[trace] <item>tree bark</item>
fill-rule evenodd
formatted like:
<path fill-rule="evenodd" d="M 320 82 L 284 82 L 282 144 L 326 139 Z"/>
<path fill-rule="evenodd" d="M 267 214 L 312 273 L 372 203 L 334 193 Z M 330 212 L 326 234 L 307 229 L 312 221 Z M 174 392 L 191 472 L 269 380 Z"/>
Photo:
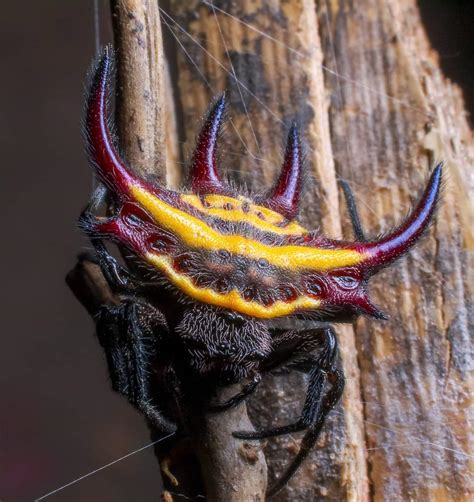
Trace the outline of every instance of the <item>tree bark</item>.
<path fill-rule="evenodd" d="M 176 47 L 179 73 L 180 97 L 188 158 L 194 142 L 197 121 L 212 98 L 227 88 L 230 103 L 229 124 L 222 145 L 221 166 L 226 173 L 257 189 L 270 186 L 281 160 L 282 145 L 291 121 L 296 118 L 307 146 L 308 186 L 303 205 L 303 222 L 313 225 L 317 220 L 325 234 L 340 238 L 342 222 L 347 238 L 351 235 L 336 182 L 339 176 L 349 181 L 356 194 L 364 223 L 372 235 L 392 227 L 402 218 L 422 188 L 433 161 L 445 159 L 449 162 L 444 200 L 430 236 L 406 259 L 373 280 L 373 295 L 392 317 L 386 324 L 361 320 L 356 327 L 356 338 L 352 329 L 338 327 L 342 363 L 348 380 L 342 405 L 330 416 L 316 450 L 278 500 L 467 500 L 469 489 L 469 455 L 473 452 L 468 429 L 468 396 L 472 386 L 468 378 L 468 339 L 473 281 L 468 277 L 472 266 L 472 180 L 467 169 L 472 161 L 472 141 L 459 91 L 442 77 L 437 58 L 427 43 L 415 2 L 377 0 L 316 2 L 306 1 L 179 2 L 171 1 L 171 18 L 164 18 L 180 39 Z M 251 404 L 252 419 L 260 426 L 288 422 L 299 411 L 305 388 L 302 377 L 269 379 Z M 273 477 L 297 450 L 298 440 L 283 437 L 268 442 L 265 451 Z"/>
<path fill-rule="evenodd" d="M 429 236 L 404 260 L 373 281 L 373 293 L 392 319 L 384 324 L 362 321 L 357 325 L 357 345 L 363 394 L 368 467 L 374 500 L 469 500 L 472 483 L 469 455 L 473 453 L 468 424 L 473 415 L 468 403 L 473 381 L 469 379 L 470 352 L 469 329 L 472 325 L 473 271 L 472 198 L 472 140 L 460 91 L 442 76 L 437 56 L 430 47 L 423 29 L 415 1 L 360 0 L 320 2 L 318 12 L 326 66 L 341 77 L 326 72 L 326 86 L 332 96 L 330 110 L 331 135 L 338 175 L 349 180 L 363 203 L 359 206 L 364 224 L 375 235 L 399 222 L 424 184 L 430 165 L 442 159 L 447 160 L 446 183 L 442 205 Z"/>
<path fill-rule="evenodd" d="M 162 181 L 165 177 L 166 154 L 165 143 L 165 123 L 166 117 L 164 93 L 165 88 L 164 69 L 164 59 L 158 3 L 153 0 L 111 0 L 111 6 L 115 48 L 117 53 L 116 117 L 121 147 L 130 165 L 140 174 L 155 177 Z"/>
<path fill-rule="evenodd" d="M 188 37 L 175 25 L 180 41 L 199 69 L 192 64 L 184 51 L 178 52 L 180 94 L 189 151 L 196 131 L 196 121 L 214 96 L 226 89 L 230 105 L 227 133 L 222 141 L 221 167 L 230 177 L 239 179 L 255 189 L 269 188 L 280 167 L 285 139 L 292 121 L 296 120 L 302 132 L 307 151 L 308 182 L 302 206 L 302 220 L 311 227 L 318 220 L 324 233 L 339 238 L 341 233 L 337 187 L 329 129 L 327 104 L 321 71 L 322 55 L 317 29 L 315 3 L 308 1 L 279 2 L 245 1 L 226 5 L 226 14 L 219 9 L 223 2 L 214 2 L 215 10 L 199 1 L 185 4 L 172 1 L 172 12 L 180 26 L 195 39 Z M 275 500 L 308 500 L 330 494 L 337 500 L 365 500 L 368 495 L 359 375 L 352 327 L 338 327 L 340 351 L 347 382 L 342 403 L 327 421 L 321 440 L 309 459 Z M 295 374 L 288 377 L 268 378 L 255 398 L 251 400 L 252 418 L 262 428 L 291 422 L 300 411 L 307 383 L 302 375 Z M 299 441 L 287 435 L 268 440 L 265 450 L 272 478 L 295 456 Z M 258 31 L 250 30 L 228 15 L 251 24 Z M 238 75 L 239 84 L 234 77 L 234 72 Z M 282 43 L 274 43 L 276 37 Z"/>

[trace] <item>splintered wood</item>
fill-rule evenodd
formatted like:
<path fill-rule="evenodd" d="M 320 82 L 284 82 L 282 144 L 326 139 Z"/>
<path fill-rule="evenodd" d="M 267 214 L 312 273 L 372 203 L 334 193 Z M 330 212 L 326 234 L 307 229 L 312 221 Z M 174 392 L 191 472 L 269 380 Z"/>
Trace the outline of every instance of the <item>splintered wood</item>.
<path fill-rule="evenodd" d="M 319 2 L 318 14 L 326 65 L 333 73 L 326 73 L 326 87 L 332 97 L 330 109 L 331 136 L 337 173 L 351 183 L 361 202 L 359 206 L 364 224 L 374 235 L 397 224 L 416 199 L 434 162 L 447 161 L 446 182 L 442 205 L 429 235 L 408 257 L 373 280 L 372 293 L 391 318 L 386 324 L 362 321 L 357 324 L 356 337 L 364 407 L 367 459 L 373 498 L 377 500 L 468 500 L 473 477 L 468 454 L 472 453 L 472 441 L 469 435 L 469 397 L 473 387 L 469 377 L 469 324 L 472 320 L 473 277 L 472 204 L 472 141 L 460 91 L 442 76 L 437 56 L 431 49 L 423 30 L 415 1 L 391 1 L 365 0 L 361 2 Z"/>
<path fill-rule="evenodd" d="M 340 238 L 342 222 L 345 237 L 351 237 L 341 192 L 337 189 L 337 178 L 347 179 L 355 193 L 365 227 L 372 236 L 393 227 L 404 217 L 424 185 L 431 165 L 444 158 L 448 165 L 444 202 L 429 236 L 409 257 L 373 279 L 372 295 L 390 316 L 388 323 L 361 320 L 354 328 L 338 327 L 342 363 L 348 380 L 343 402 L 329 418 L 316 450 L 277 500 L 467 500 L 470 487 L 468 418 L 471 384 L 468 378 L 468 312 L 474 281 L 467 276 L 472 269 L 472 180 L 468 171 L 472 161 L 472 142 L 459 90 L 442 76 L 436 55 L 428 44 L 415 2 L 377 0 L 347 1 L 272 1 L 212 2 L 171 1 L 170 18 L 161 16 L 179 38 L 176 48 L 179 100 L 185 134 L 185 161 L 192 149 L 198 121 L 211 100 L 225 89 L 230 103 L 227 131 L 222 140 L 220 165 L 224 172 L 256 189 L 267 188 L 277 174 L 289 124 L 296 119 L 304 138 L 309 176 L 302 206 L 304 224 L 319 225 L 325 234 Z M 289 422 L 299 411 L 306 387 L 302 376 L 269 378 L 251 403 L 251 417 L 259 427 Z M 271 477 L 280 472 L 298 448 L 298 437 L 269 439 L 265 449 Z"/>

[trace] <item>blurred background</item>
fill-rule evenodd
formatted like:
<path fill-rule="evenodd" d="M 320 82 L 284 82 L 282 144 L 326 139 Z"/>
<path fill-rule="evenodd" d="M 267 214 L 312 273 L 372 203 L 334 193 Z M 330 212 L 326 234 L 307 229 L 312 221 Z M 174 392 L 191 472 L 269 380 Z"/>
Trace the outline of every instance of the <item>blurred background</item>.
<path fill-rule="evenodd" d="M 77 252 L 88 244 L 76 228 L 76 220 L 91 191 L 92 179 L 83 153 L 80 126 L 85 75 L 95 52 L 94 0 L 69 1 L 59 0 L 26 1 L 3 3 L 0 36 L 2 50 L 0 141 L 3 158 L 1 192 L 3 230 L 1 307 L 2 341 L 0 352 L 0 498 L 1 502 L 33 500 L 91 471 L 149 443 L 150 439 L 143 421 L 122 398 L 111 392 L 101 349 L 94 337 L 92 322 L 65 285 L 64 276 L 73 265 Z M 472 119 L 474 103 L 474 77 L 472 69 L 472 21 L 474 17 L 474 2 L 470 0 L 419 0 L 425 26 L 447 76 L 463 88 Z M 48 497 L 47 501 L 158 501 L 160 481 L 151 447 Z M 101 44 L 111 39 L 107 1 L 99 0 Z"/>

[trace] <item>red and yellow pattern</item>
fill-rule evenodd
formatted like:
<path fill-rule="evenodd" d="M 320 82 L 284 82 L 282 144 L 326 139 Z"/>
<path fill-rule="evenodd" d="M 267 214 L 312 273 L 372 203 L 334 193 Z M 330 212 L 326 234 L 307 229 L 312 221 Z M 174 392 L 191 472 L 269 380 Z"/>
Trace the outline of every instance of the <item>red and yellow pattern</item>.
<path fill-rule="evenodd" d="M 117 214 L 107 220 L 96 218 L 87 230 L 92 234 L 110 238 L 124 245 L 163 276 L 178 290 L 191 299 L 260 318 L 280 317 L 307 310 L 314 310 L 344 303 L 369 312 L 370 306 L 363 284 L 363 279 L 402 254 L 418 239 L 428 225 L 436 204 L 441 176 L 441 166 L 436 169 L 418 206 L 404 224 L 391 234 L 377 241 L 351 243 L 332 241 L 307 230 L 296 221 L 301 184 L 301 149 L 296 127 L 291 128 L 281 174 L 271 195 L 265 199 L 254 200 L 235 193 L 220 179 L 216 165 L 216 144 L 224 107 L 224 98 L 219 99 L 211 111 L 199 137 L 192 164 L 192 193 L 180 193 L 149 184 L 135 175 L 120 157 L 111 138 L 107 123 L 106 96 L 111 63 L 110 53 L 106 51 L 100 61 L 90 90 L 85 124 L 87 144 L 91 159 L 102 181 L 116 198 Z"/>

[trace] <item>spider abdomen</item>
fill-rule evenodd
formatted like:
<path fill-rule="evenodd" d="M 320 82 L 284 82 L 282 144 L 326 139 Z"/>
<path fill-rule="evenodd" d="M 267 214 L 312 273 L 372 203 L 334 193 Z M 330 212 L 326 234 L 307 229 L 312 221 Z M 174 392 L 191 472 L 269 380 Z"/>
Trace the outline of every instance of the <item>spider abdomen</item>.
<path fill-rule="evenodd" d="M 82 225 L 90 234 L 109 238 L 126 247 L 142 261 L 158 271 L 175 289 L 195 301 L 220 307 L 246 315 L 261 318 L 273 318 L 310 310 L 343 308 L 360 313 L 381 316 L 368 298 L 365 286 L 368 277 L 406 252 L 419 238 L 428 226 L 436 206 L 441 178 L 441 165 L 435 169 L 418 207 L 397 230 L 378 240 L 363 242 L 347 242 L 328 239 L 316 232 L 308 231 L 296 221 L 302 181 L 301 170 L 301 149 L 296 125 L 291 127 L 281 173 L 273 190 L 268 196 L 249 197 L 238 193 L 219 178 L 216 159 L 216 145 L 225 103 L 224 96 L 219 99 L 209 114 L 198 140 L 192 163 L 190 184 L 191 193 L 173 191 L 141 179 L 121 159 L 108 128 L 106 104 L 107 86 L 110 70 L 110 59 L 107 50 L 98 66 L 89 96 L 85 123 L 88 150 L 102 182 L 107 186 L 115 200 L 116 214 L 107 219 L 99 218 L 83 221 Z"/>

